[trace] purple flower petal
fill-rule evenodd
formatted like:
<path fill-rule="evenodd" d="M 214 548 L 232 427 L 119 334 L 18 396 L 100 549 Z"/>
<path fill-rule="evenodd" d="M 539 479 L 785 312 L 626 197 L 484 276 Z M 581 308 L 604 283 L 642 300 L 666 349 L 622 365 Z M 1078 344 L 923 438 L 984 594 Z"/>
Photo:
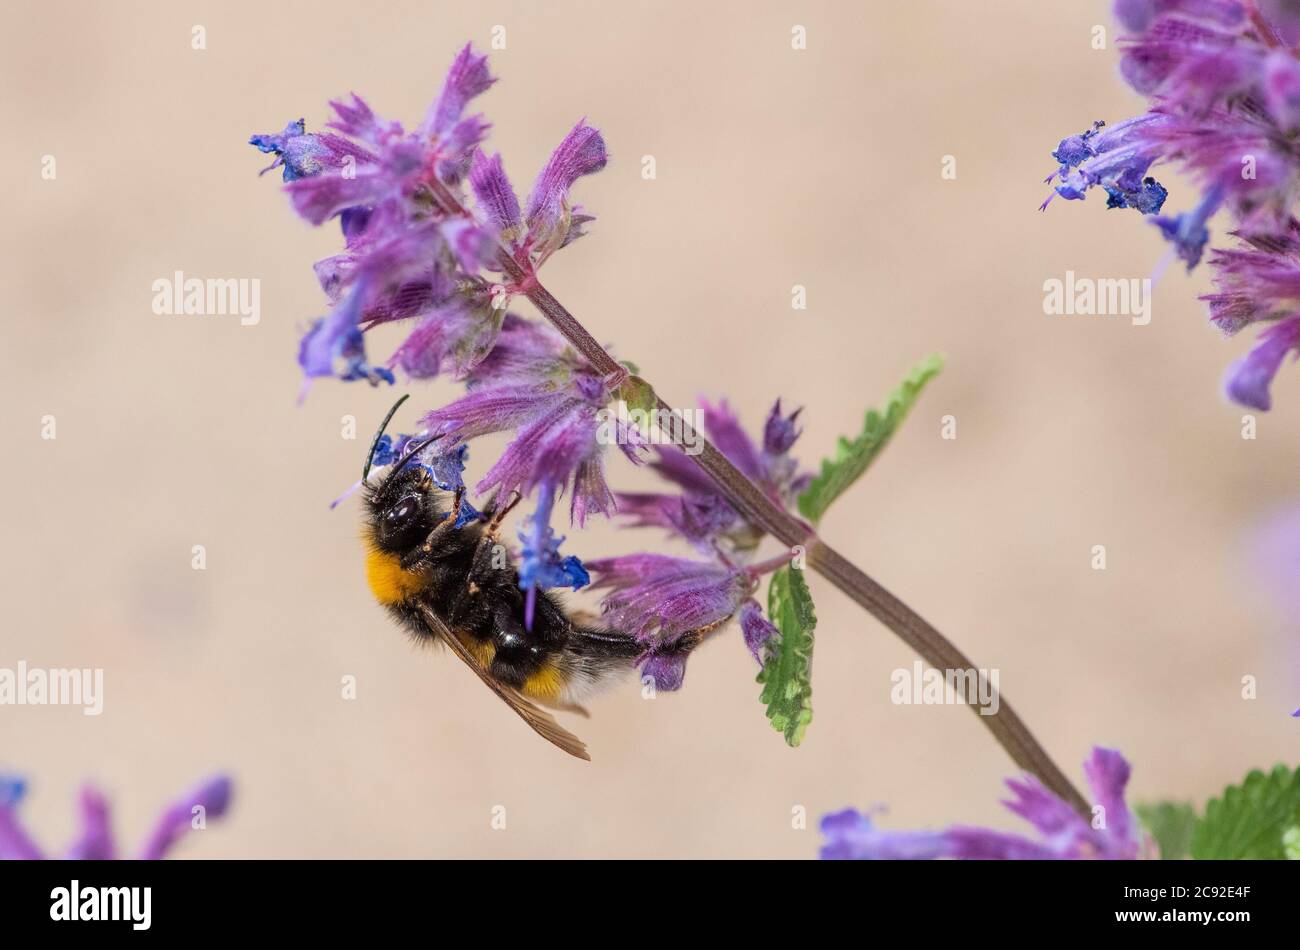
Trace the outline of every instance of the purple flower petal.
<path fill-rule="evenodd" d="M 868 858 L 897 857 L 1017 860 L 1068 859 L 1136 859 L 1141 845 L 1140 834 L 1123 797 L 1131 769 L 1117 751 L 1095 747 L 1083 769 L 1104 817 L 1104 826 L 1097 828 L 1030 775 L 1006 782 L 1015 798 L 1002 804 L 1031 823 L 1039 834 L 1040 840 L 978 827 L 954 826 L 940 832 L 889 832 L 876 829 L 868 817 L 851 810 L 825 816 L 821 826 L 827 842 L 822 850 L 822 858 Z"/>
<path fill-rule="evenodd" d="M 797 427 L 796 421 L 803 409 L 794 410 L 788 417 L 782 414 L 779 398 L 774 404 L 765 423 L 764 432 L 764 452 L 770 455 L 782 455 L 788 453 L 803 431 Z"/>
<path fill-rule="evenodd" d="M 480 150 L 474 153 L 470 170 L 469 181 L 477 200 L 479 209 L 486 221 L 499 232 L 503 240 L 513 242 L 519 235 L 522 223 L 518 199 L 504 170 L 502 159 L 498 153 L 489 159 Z"/>
<path fill-rule="evenodd" d="M 1274 120 L 1282 130 L 1293 130 L 1300 127 L 1300 65 L 1290 53 L 1279 50 L 1269 56 L 1265 63 L 1263 82 L 1269 110 Z"/>
<path fill-rule="evenodd" d="M 1102 856 L 1118 858 L 1135 858 L 1138 850 L 1137 833 L 1132 816 L 1125 801 L 1125 792 L 1131 773 L 1130 765 L 1117 750 L 1095 747 L 1083 766 L 1085 777 L 1092 792 L 1094 805 L 1102 807 L 1105 827 L 1101 842 L 1102 847 L 1113 852 Z"/>
<path fill-rule="evenodd" d="M 17 777 L 0 774 L 0 860 L 42 860 L 44 855 L 28 835 L 18 819 L 17 808 L 26 792 L 25 783 Z"/>
<path fill-rule="evenodd" d="M 642 678 L 648 677 L 653 683 L 656 691 L 670 692 L 679 690 L 683 684 L 688 653 L 679 650 L 665 653 L 648 652 L 639 659 Z"/>
<path fill-rule="evenodd" d="M 703 401 L 704 423 L 708 435 L 719 450 L 749 478 L 760 481 L 766 476 L 760 458 L 759 449 L 744 430 L 737 416 L 724 399 L 716 405 Z"/>
<path fill-rule="evenodd" d="M 634 554 L 588 562 L 587 567 L 596 578 L 592 589 L 609 589 L 603 603 L 605 620 L 613 627 L 631 634 L 639 640 L 664 646 L 672 644 L 686 634 L 715 627 L 730 618 L 749 596 L 752 584 L 746 576 L 716 563 L 696 561 L 657 554 Z"/>
<path fill-rule="evenodd" d="M 1229 368 L 1225 385 L 1227 395 L 1235 402 L 1264 411 L 1271 408 L 1270 386 L 1287 355 L 1293 351 L 1300 351 L 1300 315 L 1283 321 L 1262 333 L 1257 344 L 1247 356 L 1236 362 Z"/>
<path fill-rule="evenodd" d="M 263 152 L 275 154 L 277 159 L 261 173 L 283 166 L 283 180 L 289 182 L 318 175 L 325 170 L 342 168 L 350 157 L 353 167 L 359 164 L 372 163 L 376 160 L 372 153 L 342 137 L 326 133 L 305 133 L 305 121 L 300 119 L 288 124 L 282 133 L 274 134 L 258 134 L 250 137 L 249 142 Z"/>
<path fill-rule="evenodd" d="M 365 141 L 377 149 L 382 149 L 389 141 L 403 136 L 403 129 L 400 123 L 382 121 L 364 100 L 355 93 L 351 93 L 351 103 L 333 99 L 329 104 L 337 117 L 328 124 L 348 136 Z"/>
<path fill-rule="evenodd" d="M 228 776 L 217 776 L 205 782 L 189 794 L 175 802 L 163 813 L 140 853 L 140 860 L 160 860 L 192 829 L 196 808 L 204 808 L 205 820 L 223 816 L 228 809 L 232 794 L 232 782 Z"/>
<path fill-rule="evenodd" d="M 83 787 L 80 794 L 81 832 L 79 839 L 69 850 L 67 858 L 77 860 L 114 860 L 117 856 L 111 829 L 109 805 L 104 795 L 92 786 Z"/>
<path fill-rule="evenodd" d="M 881 830 L 875 827 L 869 815 L 850 808 L 824 816 L 819 826 L 825 839 L 819 855 L 823 860 L 926 860 L 945 856 L 950 848 L 944 833 L 923 831 L 915 832 Z"/>
<path fill-rule="evenodd" d="M 532 630 L 536 591 L 562 587 L 578 590 L 590 582 L 589 574 L 576 556 L 563 556 L 558 552 L 564 537 L 557 537 L 549 524 L 556 492 L 553 484 L 544 484 L 538 492 L 539 501 L 537 509 L 518 530 L 522 548 L 518 573 L 520 587 L 528 593 L 525 606 L 525 629 Z"/>
<path fill-rule="evenodd" d="M 763 616 L 761 606 L 751 598 L 743 604 L 740 611 L 740 620 L 744 641 L 751 653 L 761 666 L 765 662 L 768 644 L 780 637 L 779 629 Z"/>
<path fill-rule="evenodd" d="M 347 298 L 324 317 L 318 318 L 299 344 L 299 363 L 307 379 L 335 375 L 344 380 L 364 379 L 374 385 L 383 380 L 391 384 L 395 381 L 390 370 L 370 365 L 366 357 L 363 335 L 358 325 L 364 294 L 363 285 L 357 285 Z"/>
<path fill-rule="evenodd" d="M 585 119 L 579 121 L 556 148 L 536 181 L 528 201 L 525 215 L 530 237 L 536 246 L 543 248 L 557 248 L 568 242 L 571 220 L 568 192 L 578 178 L 601 170 L 606 164 L 607 156 L 603 139 L 597 130 L 587 125 Z"/>
<path fill-rule="evenodd" d="M 439 96 L 430 109 L 420 130 L 423 137 L 444 135 L 459 122 L 469 101 L 487 90 L 496 81 L 489 73 L 486 55 L 475 56 L 470 44 L 466 44 L 457 55 L 450 68 Z"/>

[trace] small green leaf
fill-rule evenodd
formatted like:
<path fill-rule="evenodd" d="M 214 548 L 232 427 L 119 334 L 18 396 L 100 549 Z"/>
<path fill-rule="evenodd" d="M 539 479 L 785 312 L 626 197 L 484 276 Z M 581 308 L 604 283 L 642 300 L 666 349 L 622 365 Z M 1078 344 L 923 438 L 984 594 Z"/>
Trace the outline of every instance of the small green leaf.
<path fill-rule="evenodd" d="M 776 571 L 769 580 L 768 617 L 780 632 L 780 639 L 771 644 L 757 680 L 763 687 L 759 699 L 767 706 L 767 715 L 774 728 L 784 734 L 787 744 L 793 747 L 799 745 L 812 718 L 811 697 L 811 668 L 814 630 L 816 623 L 813 601 L 802 572 L 788 566 Z"/>
<path fill-rule="evenodd" d="M 1282 840 L 1284 855 L 1289 860 L 1300 860 L 1300 825 L 1293 825 L 1284 832 Z"/>
<path fill-rule="evenodd" d="M 1161 859 L 1168 860 L 1184 859 L 1189 856 L 1192 836 L 1198 818 L 1192 804 L 1166 801 L 1152 804 L 1138 804 L 1135 810 L 1142 825 L 1152 836 L 1159 846 Z"/>
<path fill-rule="evenodd" d="M 658 404 L 656 394 L 652 386 L 638 375 L 630 375 L 618 388 L 616 395 L 625 402 L 630 410 L 638 410 L 643 413 L 653 413 Z"/>
<path fill-rule="evenodd" d="M 851 440 L 844 437 L 839 438 L 834 457 L 823 460 L 820 471 L 800 495 L 797 502 L 800 513 L 814 523 L 820 520 L 831 503 L 865 472 L 898 428 L 919 396 L 924 385 L 940 371 L 943 365 L 943 357 L 935 354 L 917 364 L 890 397 L 883 413 L 872 409 L 867 412 L 861 433 Z"/>
<path fill-rule="evenodd" d="M 1194 831 L 1191 844 L 1191 856 L 1197 859 L 1282 859 L 1286 857 L 1284 834 L 1300 821 L 1300 769 L 1292 770 L 1279 764 L 1269 774 L 1256 770 L 1248 774 L 1242 784 L 1228 787 L 1220 798 L 1213 799 L 1207 804 L 1204 815 Z"/>

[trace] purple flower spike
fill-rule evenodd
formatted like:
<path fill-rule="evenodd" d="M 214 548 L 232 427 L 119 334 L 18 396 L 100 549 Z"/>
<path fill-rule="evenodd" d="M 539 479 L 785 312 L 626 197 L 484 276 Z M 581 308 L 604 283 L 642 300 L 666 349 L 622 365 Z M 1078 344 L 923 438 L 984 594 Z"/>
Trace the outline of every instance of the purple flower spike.
<path fill-rule="evenodd" d="M 205 782 L 188 795 L 174 802 L 162 815 L 141 852 L 140 858 L 145 860 L 162 859 L 193 827 L 201 808 L 205 820 L 223 816 L 228 809 L 232 794 L 232 782 L 227 776 L 217 776 Z"/>
<path fill-rule="evenodd" d="M 569 243 L 578 235 L 573 232 L 575 225 L 592 219 L 582 215 L 582 221 L 576 222 L 568 198 L 568 192 L 579 177 L 597 172 L 605 166 L 607 157 L 604 140 L 597 130 L 587 125 L 583 118 L 566 136 L 552 154 L 547 164 L 539 175 L 529 198 L 525 215 L 531 240 L 540 249 L 542 260 L 552 251 Z"/>
<path fill-rule="evenodd" d="M 1121 39 L 1121 73 L 1133 88 L 1150 97 L 1149 112 L 1110 128 L 1095 128 L 1062 141 L 1053 155 L 1059 163 L 1055 193 L 1076 200 L 1098 184 L 1109 194 L 1108 207 L 1132 207 L 1148 215 L 1190 271 L 1200 262 L 1212 237 L 1207 223 L 1220 209 L 1230 215 L 1247 250 L 1214 249 L 1210 259 L 1219 292 L 1208 297 L 1211 321 L 1230 335 L 1250 323 L 1283 320 L 1300 313 L 1296 276 L 1300 271 L 1293 211 L 1300 199 L 1300 156 L 1292 143 L 1300 127 L 1300 3 L 1282 0 L 1116 0 L 1114 14 L 1129 34 Z M 1257 409 L 1269 405 L 1268 385 L 1290 347 L 1288 330 L 1266 332 L 1256 350 L 1229 370 L 1227 391 L 1234 400 Z M 1175 214 L 1161 214 L 1168 192 L 1146 171 L 1158 162 L 1176 163 L 1201 188 L 1201 199 L 1191 208 Z"/>
<path fill-rule="evenodd" d="M 82 831 L 79 839 L 70 849 L 66 857 L 77 860 L 114 860 L 117 856 L 110 824 L 110 812 L 108 803 L 102 792 L 88 784 L 80 791 L 80 807 Z"/>
<path fill-rule="evenodd" d="M 1300 315 L 1283 321 L 1260 335 L 1259 341 L 1247 356 L 1233 364 L 1228 371 L 1225 387 L 1228 396 L 1238 403 L 1264 411 L 1271 409 L 1270 387 L 1274 377 L 1290 352 L 1300 352 Z"/>
<path fill-rule="evenodd" d="M 205 818 L 220 818 L 228 809 L 232 793 L 232 783 L 228 777 L 218 776 L 206 782 L 189 795 L 173 804 L 164 814 L 140 854 L 141 859 L 161 859 L 183 835 L 192 822 L 196 807 L 201 806 L 206 811 Z M 80 793 L 81 835 L 66 853 L 67 858 L 82 860 L 111 860 L 118 856 L 111 830 L 109 805 L 104 795 L 92 786 L 85 786 Z M 21 781 L 0 775 L 0 860 L 21 859 L 39 860 L 45 857 L 17 821 L 16 808 L 23 795 L 24 787 Z"/>
<path fill-rule="evenodd" d="M 27 834 L 17 817 L 17 809 L 26 792 L 26 785 L 22 780 L 14 776 L 0 775 L 0 860 L 39 860 L 45 856 Z"/>
<path fill-rule="evenodd" d="M 954 826 L 939 832 L 884 831 L 875 827 L 869 816 L 851 809 L 825 816 L 820 825 L 826 840 L 820 855 L 825 859 L 928 859 L 941 858 L 1013 860 L 1034 859 L 1135 859 L 1146 843 L 1123 798 L 1131 770 L 1123 756 L 1116 751 L 1095 746 L 1083 769 L 1095 802 L 1091 819 L 1086 819 L 1030 775 L 1006 783 L 1014 797 L 1002 804 L 1036 828 L 1041 840 L 976 827 Z"/>

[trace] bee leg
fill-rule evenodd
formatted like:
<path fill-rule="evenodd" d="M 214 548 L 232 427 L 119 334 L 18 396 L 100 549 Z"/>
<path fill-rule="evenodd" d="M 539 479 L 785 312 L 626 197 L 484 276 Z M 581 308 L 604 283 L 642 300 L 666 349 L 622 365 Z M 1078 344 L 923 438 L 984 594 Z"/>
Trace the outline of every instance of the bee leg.
<path fill-rule="evenodd" d="M 494 496 L 488 509 L 491 513 L 489 522 L 484 535 L 484 539 L 495 538 L 504 519 L 522 499 L 522 495 L 517 491 L 512 491 L 504 504 L 497 508 L 495 496 Z"/>
<path fill-rule="evenodd" d="M 418 559 L 430 555 L 446 535 L 455 530 L 464 495 L 466 490 L 462 487 L 455 490 L 453 498 L 453 503 L 449 514 L 445 517 L 430 531 L 425 540 L 414 552 Z"/>

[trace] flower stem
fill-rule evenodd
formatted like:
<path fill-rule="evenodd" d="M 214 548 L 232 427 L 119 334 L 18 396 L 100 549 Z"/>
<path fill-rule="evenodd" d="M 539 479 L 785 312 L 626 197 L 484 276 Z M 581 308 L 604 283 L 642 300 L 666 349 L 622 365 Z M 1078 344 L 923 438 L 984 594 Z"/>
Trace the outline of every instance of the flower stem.
<path fill-rule="evenodd" d="M 701 445 L 700 453 L 688 457 L 711 478 L 724 496 L 747 519 L 787 546 L 804 548 L 810 566 L 884 624 L 936 670 L 975 670 L 970 660 L 926 620 L 819 538 L 813 528 L 771 500 L 704 437 L 694 432 L 682 415 L 657 396 L 658 409 L 669 414 L 686 442 Z M 967 697 L 970 707 L 1020 768 L 1036 776 L 1045 786 L 1087 818 L 1090 814 L 1089 804 L 1058 767 L 1007 702 L 995 696 L 997 704 L 978 705 L 978 696 Z M 530 266 L 522 265 L 505 246 L 498 247 L 502 272 L 515 283 L 572 347 L 602 375 L 618 373 L 623 368 L 587 330 L 534 276 Z M 471 216 L 458 199 L 437 180 L 430 182 L 430 190 L 445 214 Z M 999 710 L 990 716 L 984 713 L 991 707 Z"/>

